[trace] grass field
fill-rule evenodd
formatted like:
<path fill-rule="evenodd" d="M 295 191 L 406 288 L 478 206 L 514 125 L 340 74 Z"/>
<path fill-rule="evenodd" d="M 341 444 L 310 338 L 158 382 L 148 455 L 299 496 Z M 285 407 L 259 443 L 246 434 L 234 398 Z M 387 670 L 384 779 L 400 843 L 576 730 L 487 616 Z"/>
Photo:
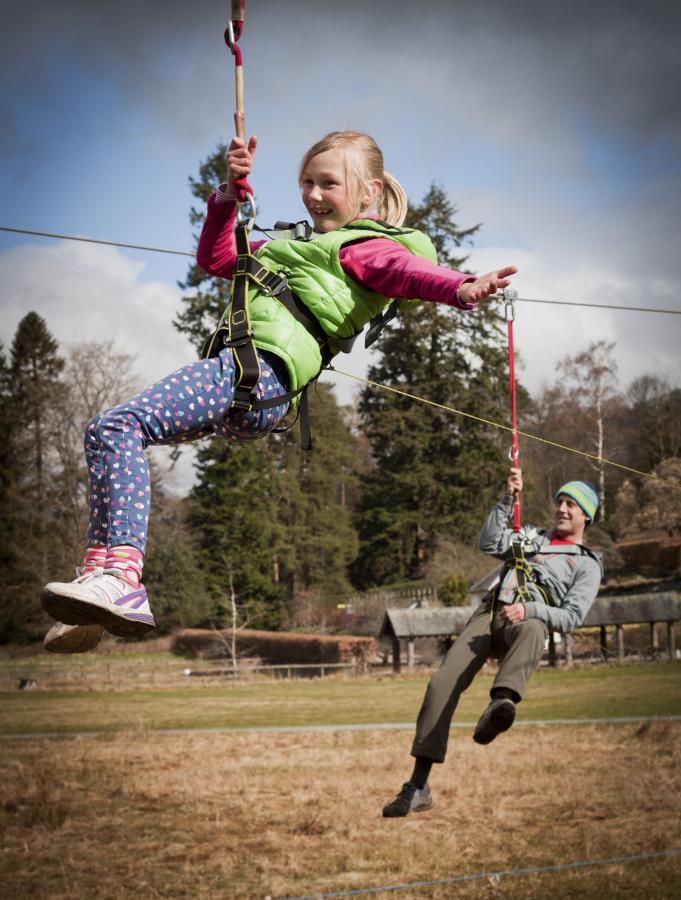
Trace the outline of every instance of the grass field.
<path fill-rule="evenodd" d="M 406 676 L 194 686 L 153 691 L 138 684 L 134 690 L 7 691 L 1 695 L 0 726 L 3 733 L 100 729 L 117 729 L 104 736 L 58 740 L 30 738 L 2 743 L 0 826 L 3 832 L 0 875 L 3 897 L 57 898 L 285 898 L 373 888 L 490 872 L 658 852 L 681 847 L 681 721 L 515 728 L 486 748 L 475 745 L 468 730 L 453 730 L 448 759 L 431 777 L 435 809 L 403 820 L 384 820 L 379 811 L 409 776 L 411 731 L 154 734 L 153 728 L 411 722 L 416 714 L 427 678 Z M 538 671 L 519 710 L 521 720 L 681 714 L 681 664 L 662 663 Z M 375 898 L 677 898 L 681 881 L 681 856 L 594 867 L 366 894 Z M 486 701 L 492 673 L 483 671 L 461 705 L 457 718 L 474 722 Z"/>
<path fill-rule="evenodd" d="M 328 724 L 414 722 L 429 675 L 395 677 L 391 675 L 362 678 L 250 682 L 205 686 L 202 679 L 189 679 L 177 673 L 178 687 L 148 688 L 148 676 L 128 677 L 122 690 L 7 691 L 0 693 L 0 733 L 81 731 L 130 729 L 289 726 Z M 542 669 L 534 675 L 526 698 L 519 708 L 519 720 L 681 715 L 681 663 L 661 662 L 654 664 L 611 664 L 569 669 Z M 491 669 L 482 672 L 462 699 L 456 718 L 465 721 L 476 721 L 487 700 L 493 674 Z"/>
<path fill-rule="evenodd" d="M 158 736 L 139 730 L 105 738 L 15 742 L 3 746 L 1 822 L 4 834 L 0 873 L 4 897 L 68 898 L 280 898 L 408 883 L 485 872 L 633 855 L 681 846 L 678 800 L 681 776 L 681 723 L 514 729 L 486 748 L 477 747 L 463 732 L 454 732 L 447 762 L 431 776 L 435 809 L 403 820 L 383 820 L 379 811 L 408 775 L 410 736 L 405 732 Z M 681 857 L 546 874 L 371 894 L 437 900 L 451 897 L 676 898 L 681 880 Z"/>

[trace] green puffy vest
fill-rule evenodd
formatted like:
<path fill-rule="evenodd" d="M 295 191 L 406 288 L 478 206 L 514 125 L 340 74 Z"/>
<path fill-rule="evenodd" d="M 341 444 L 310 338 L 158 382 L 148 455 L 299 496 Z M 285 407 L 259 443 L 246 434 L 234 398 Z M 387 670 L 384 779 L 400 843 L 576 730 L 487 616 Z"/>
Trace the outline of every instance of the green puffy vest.
<path fill-rule="evenodd" d="M 290 288 L 312 313 L 330 338 L 331 349 L 335 353 L 342 349 L 343 340 L 355 337 L 372 318 L 382 311 L 391 300 L 362 287 L 345 273 L 339 261 L 339 252 L 343 245 L 367 238 L 380 237 L 392 239 L 415 254 L 437 263 L 437 256 L 430 238 L 417 230 L 393 227 L 377 221 L 367 219 L 352 222 L 340 229 L 317 236 L 310 240 L 271 240 L 256 250 L 254 255 L 268 268 L 286 274 Z M 251 284 L 249 288 L 249 312 L 256 347 L 274 353 L 285 361 L 289 372 L 291 392 L 301 388 L 318 374 L 322 363 L 318 342 L 288 311 L 276 298 L 267 295 Z"/>

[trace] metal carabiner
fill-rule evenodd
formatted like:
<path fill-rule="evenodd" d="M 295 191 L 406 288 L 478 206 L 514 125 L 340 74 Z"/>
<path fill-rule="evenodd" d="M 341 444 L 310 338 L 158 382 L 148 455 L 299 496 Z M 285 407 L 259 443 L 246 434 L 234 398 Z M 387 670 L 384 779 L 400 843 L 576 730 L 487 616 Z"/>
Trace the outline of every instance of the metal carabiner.
<path fill-rule="evenodd" d="M 237 225 L 246 225 L 249 231 L 254 227 L 257 210 L 253 194 L 247 193 L 245 202 L 238 202 L 237 220 Z"/>
<path fill-rule="evenodd" d="M 234 29 L 232 20 L 230 20 L 225 31 L 224 36 L 225 42 L 229 48 L 232 53 L 234 54 L 236 50 L 236 41 Z"/>

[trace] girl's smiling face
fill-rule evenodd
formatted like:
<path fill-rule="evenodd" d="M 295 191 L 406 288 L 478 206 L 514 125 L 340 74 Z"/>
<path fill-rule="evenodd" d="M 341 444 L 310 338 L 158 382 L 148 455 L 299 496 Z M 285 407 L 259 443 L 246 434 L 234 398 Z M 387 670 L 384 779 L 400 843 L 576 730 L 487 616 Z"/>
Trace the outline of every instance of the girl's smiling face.
<path fill-rule="evenodd" d="M 350 182 L 344 153 L 337 149 L 332 149 L 318 154 L 311 158 L 303 171 L 301 181 L 303 203 L 311 216 L 315 231 L 324 233 L 339 229 L 356 218 L 369 207 L 375 195 L 369 192 L 363 192 Z M 383 186 L 378 182 L 379 190 Z"/>

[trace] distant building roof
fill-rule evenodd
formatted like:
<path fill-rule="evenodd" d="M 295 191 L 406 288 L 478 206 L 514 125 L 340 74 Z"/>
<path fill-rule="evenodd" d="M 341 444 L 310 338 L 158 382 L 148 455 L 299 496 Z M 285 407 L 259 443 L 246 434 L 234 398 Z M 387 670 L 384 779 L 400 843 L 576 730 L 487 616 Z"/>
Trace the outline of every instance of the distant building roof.
<path fill-rule="evenodd" d="M 379 636 L 394 637 L 402 639 L 433 637 L 441 637 L 460 632 L 467 622 L 476 607 L 470 606 L 461 607 L 406 609 L 389 609 L 385 612 Z"/>
<path fill-rule="evenodd" d="M 469 587 L 469 593 L 474 605 L 478 605 L 480 601 L 496 583 L 504 566 L 504 563 L 499 563 L 483 577 Z"/>

